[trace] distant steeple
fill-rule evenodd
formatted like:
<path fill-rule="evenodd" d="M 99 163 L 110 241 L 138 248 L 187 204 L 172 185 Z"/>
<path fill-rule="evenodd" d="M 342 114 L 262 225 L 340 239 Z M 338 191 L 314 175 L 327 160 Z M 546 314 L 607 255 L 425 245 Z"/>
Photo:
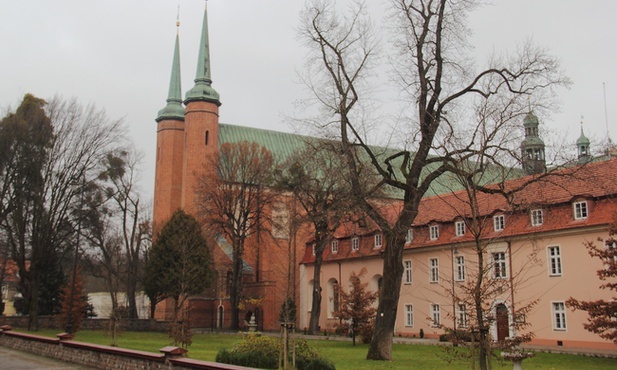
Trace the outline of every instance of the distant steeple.
<path fill-rule="evenodd" d="M 578 155 L 578 160 L 580 164 L 587 162 L 591 159 L 590 148 L 590 140 L 584 135 L 583 128 L 583 116 L 581 116 L 581 136 L 577 139 Z"/>
<path fill-rule="evenodd" d="M 207 14 L 207 2 L 206 4 L 203 21 L 201 40 L 199 50 L 198 62 L 194 87 L 186 93 L 185 104 L 194 101 L 208 101 L 220 106 L 219 94 L 211 87 L 212 82 L 211 78 L 209 44 Z"/>
<path fill-rule="evenodd" d="M 539 129 L 538 131 L 539 122 L 538 118 L 530 111 L 524 118 L 525 139 L 521 142 L 521 155 L 523 168 L 527 174 L 538 174 L 546 171 L 545 152 L 545 145 L 543 141 L 539 136 Z"/>
<path fill-rule="evenodd" d="M 166 107 L 160 110 L 156 119 L 157 122 L 167 119 L 184 121 L 185 113 L 182 103 L 181 77 L 180 66 L 179 37 L 179 27 L 180 23 L 178 19 L 176 23 L 177 29 L 171 75 L 167 103 Z"/>

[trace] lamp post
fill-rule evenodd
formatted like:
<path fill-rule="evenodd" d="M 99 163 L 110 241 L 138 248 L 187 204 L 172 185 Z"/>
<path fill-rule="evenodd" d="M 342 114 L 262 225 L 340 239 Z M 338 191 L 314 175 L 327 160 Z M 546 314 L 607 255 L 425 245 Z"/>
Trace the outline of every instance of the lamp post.
<path fill-rule="evenodd" d="M 77 270 L 79 252 L 81 229 L 82 217 L 83 195 L 85 188 L 85 176 L 82 175 L 82 179 L 80 196 L 79 201 L 79 209 L 77 223 L 77 234 L 76 239 L 74 260 L 69 301 L 67 317 L 67 321 L 65 331 L 68 335 L 73 333 L 73 309 L 74 305 L 75 285 Z"/>

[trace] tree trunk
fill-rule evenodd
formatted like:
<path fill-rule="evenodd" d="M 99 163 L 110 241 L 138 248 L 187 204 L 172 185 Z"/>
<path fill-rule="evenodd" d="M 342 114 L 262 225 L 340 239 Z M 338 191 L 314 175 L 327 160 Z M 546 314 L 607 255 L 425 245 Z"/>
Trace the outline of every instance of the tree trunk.
<path fill-rule="evenodd" d="M 239 313 L 239 309 L 240 299 L 242 291 L 242 283 L 243 261 L 241 257 L 241 254 L 237 254 L 233 263 L 232 279 L 230 296 L 231 310 L 231 329 L 235 331 L 240 329 Z"/>
<path fill-rule="evenodd" d="M 385 239 L 393 241 L 391 246 L 387 244 L 384 253 L 383 275 L 382 286 L 380 292 L 380 297 L 375 324 L 375 328 L 367 356 L 368 360 L 392 360 L 392 343 L 397 313 L 399 295 L 403 270 L 402 258 L 405 240 L 405 235 L 396 237 L 392 232 L 385 234 L 392 237 Z"/>
<path fill-rule="evenodd" d="M 320 282 L 321 258 L 316 258 L 314 269 L 313 281 L 312 300 L 311 313 L 308 334 L 313 335 L 318 334 L 319 330 L 319 323 L 321 308 L 321 304 L 322 296 L 321 294 L 322 290 Z"/>
<path fill-rule="evenodd" d="M 136 284 L 137 282 L 132 268 L 130 268 L 127 280 L 127 291 L 128 313 L 128 319 L 137 319 L 138 315 L 136 301 Z"/>

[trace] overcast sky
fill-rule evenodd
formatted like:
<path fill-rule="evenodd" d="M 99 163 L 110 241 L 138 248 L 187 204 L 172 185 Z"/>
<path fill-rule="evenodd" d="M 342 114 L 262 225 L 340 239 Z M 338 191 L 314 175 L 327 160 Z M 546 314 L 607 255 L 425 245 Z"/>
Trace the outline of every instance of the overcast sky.
<path fill-rule="evenodd" d="M 1 2 L 0 11 L 0 107 L 16 106 L 26 92 L 46 99 L 57 94 L 66 98 L 77 97 L 83 104 L 93 103 L 105 109 L 112 118 L 125 117 L 136 146 L 145 153 L 143 187 L 145 193 L 152 194 L 153 188 L 157 111 L 165 106 L 172 60 L 177 8 L 180 4 L 180 43 L 183 93 L 193 86 L 204 5 L 203 0 L 111 0 L 101 1 L 79 0 L 20 0 Z M 613 141 L 617 141 L 617 28 L 614 17 L 617 12 L 617 0 L 496 0 L 473 13 L 470 25 L 473 30 L 478 62 L 493 50 L 511 49 L 529 37 L 535 44 L 546 47 L 559 58 L 566 73 L 574 81 L 570 90 L 560 90 L 561 112 L 542 118 L 545 130 L 558 132 L 573 144 L 579 135 L 582 114 L 586 134 L 596 146 L 606 138 L 607 126 Z M 295 72 L 302 69 L 305 52 L 297 40 L 296 29 L 303 0 L 209 0 L 208 5 L 213 87 L 221 94 L 220 122 L 285 131 L 293 131 L 282 118 L 286 115 L 295 115 L 294 102 L 306 96 Z M 607 125 L 602 83 L 606 86 Z M 376 7 L 385 0 L 366 0 Z"/>

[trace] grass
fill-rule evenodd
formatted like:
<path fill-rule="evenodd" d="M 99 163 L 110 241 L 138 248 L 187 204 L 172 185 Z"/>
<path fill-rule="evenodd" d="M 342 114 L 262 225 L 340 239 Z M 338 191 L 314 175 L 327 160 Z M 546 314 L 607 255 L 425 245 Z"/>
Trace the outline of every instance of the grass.
<path fill-rule="evenodd" d="M 442 347 L 426 345 L 393 344 L 393 362 L 369 361 L 365 359 L 368 348 L 366 344 L 357 344 L 354 348 L 350 342 L 330 340 L 310 340 L 309 343 L 318 350 L 324 357 L 333 361 L 336 366 L 337 370 L 394 369 L 468 369 L 472 367 L 470 362 L 463 360 L 456 360 L 449 364 L 444 358 L 448 356 Z M 528 369 L 557 370 L 565 369 L 588 370 L 617 369 L 617 359 L 602 358 L 572 355 L 537 353 L 535 357 L 523 361 L 523 368 Z M 214 361 L 217 352 L 223 348 L 229 348 L 241 338 L 236 334 L 195 334 L 193 338 L 193 342 L 189 349 L 189 354 L 191 358 L 209 361 Z M 120 347 L 158 353 L 159 349 L 170 344 L 170 340 L 166 333 L 138 332 L 123 332 L 118 342 Z M 110 344 L 110 338 L 101 331 L 81 331 L 76 334 L 75 340 L 105 345 Z M 512 363 L 500 363 L 494 360 L 492 369 L 512 369 Z M 35 334 L 54 337 L 58 334 L 58 330 L 42 330 Z"/>

